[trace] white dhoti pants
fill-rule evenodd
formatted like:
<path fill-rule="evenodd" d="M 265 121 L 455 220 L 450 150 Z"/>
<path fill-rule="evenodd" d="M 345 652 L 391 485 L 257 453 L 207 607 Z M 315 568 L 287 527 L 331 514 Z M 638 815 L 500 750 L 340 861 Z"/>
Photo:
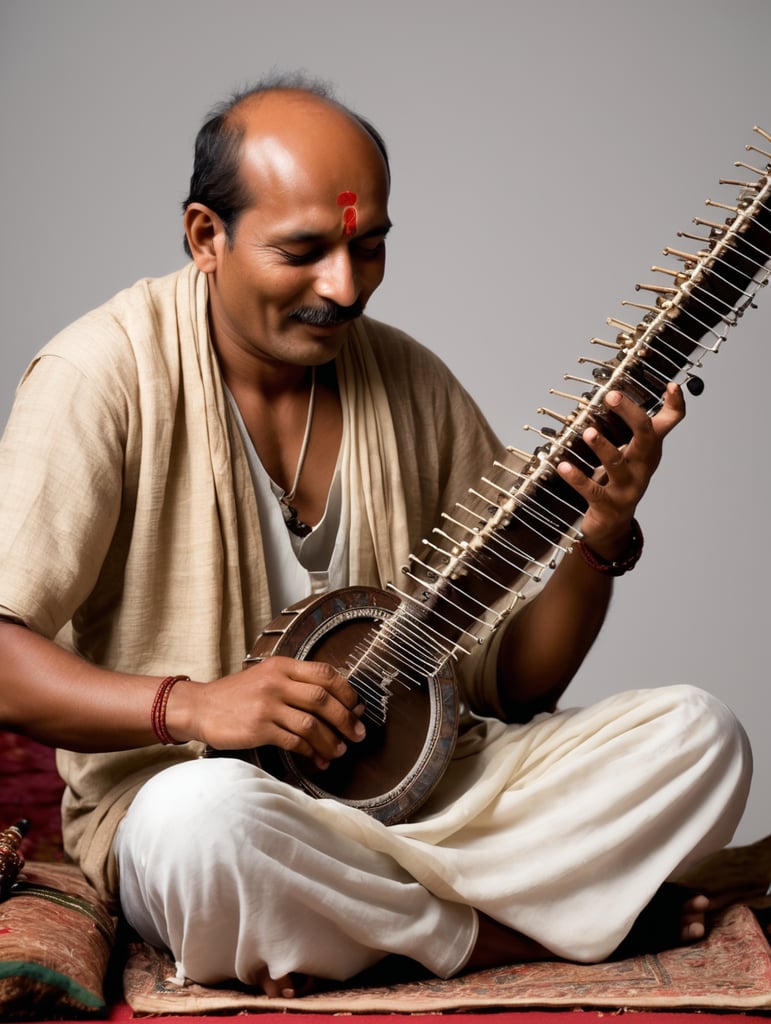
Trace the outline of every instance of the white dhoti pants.
<path fill-rule="evenodd" d="M 662 883 L 730 841 L 746 802 L 752 763 L 746 736 L 729 710 L 712 696 L 692 687 L 678 686 L 618 694 L 587 709 L 566 710 L 514 727 L 486 719 L 461 739 L 449 770 L 416 821 L 387 827 L 359 811 L 330 800 L 315 800 L 241 761 L 225 758 L 188 762 L 163 771 L 141 788 L 116 837 L 122 907 L 128 921 L 148 942 L 170 949 L 183 975 L 206 984 L 234 978 L 251 984 L 264 966 L 274 978 L 296 972 L 342 981 L 393 952 L 412 958 L 442 977 L 463 968 L 477 937 L 477 909 L 544 945 L 559 957 L 588 962 L 604 959 L 617 947 Z"/>

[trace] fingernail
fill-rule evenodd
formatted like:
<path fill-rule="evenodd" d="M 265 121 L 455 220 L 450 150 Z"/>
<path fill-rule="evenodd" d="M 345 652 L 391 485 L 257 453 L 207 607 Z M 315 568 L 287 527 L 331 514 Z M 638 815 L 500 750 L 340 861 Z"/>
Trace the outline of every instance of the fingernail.
<path fill-rule="evenodd" d="M 357 722 L 354 728 L 354 734 L 357 739 L 362 739 L 366 734 L 366 730 L 364 726 L 361 722 Z"/>
<path fill-rule="evenodd" d="M 290 999 L 295 997 L 295 990 L 291 988 L 285 988 L 281 990 L 282 997 Z"/>
<path fill-rule="evenodd" d="M 345 753 L 347 748 L 345 744 L 341 742 L 337 746 L 335 750 L 335 756 L 337 757 L 341 756 Z"/>

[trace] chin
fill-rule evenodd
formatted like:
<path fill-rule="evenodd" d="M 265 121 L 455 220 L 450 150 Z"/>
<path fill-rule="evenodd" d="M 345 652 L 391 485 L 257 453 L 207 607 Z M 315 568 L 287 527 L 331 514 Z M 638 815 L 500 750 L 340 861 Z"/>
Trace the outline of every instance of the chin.
<path fill-rule="evenodd" d="M 335 358 L 347 340 L 351 327 L 351 321 L 334 327 L 320 327 L 308 325 L 301 325 L 303 337 L 303 349 L 308 355 L 308 363 L 320 364 Z"/>

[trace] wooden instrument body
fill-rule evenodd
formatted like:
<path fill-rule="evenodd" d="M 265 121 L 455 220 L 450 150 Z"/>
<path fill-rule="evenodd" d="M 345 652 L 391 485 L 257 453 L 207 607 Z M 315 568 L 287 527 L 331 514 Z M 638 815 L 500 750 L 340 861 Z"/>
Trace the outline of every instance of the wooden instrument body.
<path fill-rule="evenodd" d="M 310 761 L 273 747 L 231 752 L 318 798 L 329 797 L 358 808 L 389 825 L 402 820 L 424 803 L 444 772 L 456 743 L 459 714 L 458 690 L 451 664 L 415 683 L 412 677 L 408 684 L 394 672 L 393 657 L 387 671 L 362 670 L 353 652 L 369 649 L 381 626 L 389 620 L 400 604 L 393 594 L 374 588 L 345 588 L 299 602 L 282 612 L 257 639 L 244 663 L 247 667 L 275 655 L 329 663 L 349 679 L 365 705 L 366 738 L 358 744 L 349 744 L 347 752 L 321 772 Z"/>

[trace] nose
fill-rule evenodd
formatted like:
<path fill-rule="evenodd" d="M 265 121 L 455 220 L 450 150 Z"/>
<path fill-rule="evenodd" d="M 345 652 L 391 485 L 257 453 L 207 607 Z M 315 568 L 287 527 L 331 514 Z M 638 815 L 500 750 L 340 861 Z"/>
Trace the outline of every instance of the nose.
<path fill-rule="evenodd" d="M 319 266 L 315 287 L 317 294 L 344 307 L 352 305 L 360 296 L 361 288 L 348 245 L 337 247 L 328 253 Z"/>

